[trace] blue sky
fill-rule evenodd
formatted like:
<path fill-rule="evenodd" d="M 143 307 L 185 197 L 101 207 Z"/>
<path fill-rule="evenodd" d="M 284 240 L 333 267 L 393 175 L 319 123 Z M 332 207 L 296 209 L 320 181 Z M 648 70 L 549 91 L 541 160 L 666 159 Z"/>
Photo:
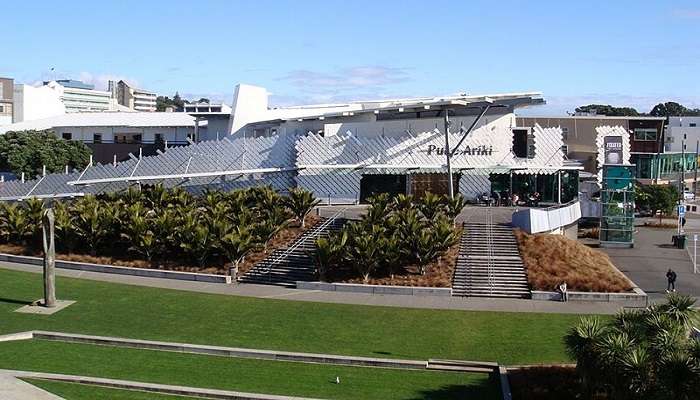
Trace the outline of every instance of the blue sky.
<path fill-rule="evenodd" d="M 104 86 L 107 79 L 121 77 L 160 94 L 171 95 L 178 90 L 183 96 L 231 101 L 234 84 L 241 82 L 263 86 L 273 93 L 272 102 L 281 105 L 401 96 L 437 95 L 464 92 L 476 94 L 541 90 L 549 104 L 528 111 L 532 114 L 561 114 L 583 104 L 599 102 L 634 106 L 645 112 L 658 101 L 674 100 L 700 108 L 700 1 L 437 1 L 191 1 L 26 1 L 8 0 L 3 5 L 5 39 L 0 51 L 0 75 L 12 77 L 22 84 L 52 78 L 78 78 Z"/>

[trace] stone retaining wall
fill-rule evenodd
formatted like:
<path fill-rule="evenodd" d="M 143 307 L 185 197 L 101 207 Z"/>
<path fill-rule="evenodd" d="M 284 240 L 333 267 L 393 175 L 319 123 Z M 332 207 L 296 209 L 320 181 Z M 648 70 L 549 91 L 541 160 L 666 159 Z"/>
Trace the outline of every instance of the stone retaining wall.
<path fill-rule="evenodd" d="M 633 292 L 627 293 L 613 293 L 591 292 L 586 292 L 568 291 L 568 297 L 569 301 L 574 301 L 611 302 L 622 303 L 620 304 L 637 307 L 645 307 L 647 304 L 647 294 L 638 288 L 633 288 Z M 535 300 L 561 301 L 561 293 L 557 292 L 541 291 L 532 291 L 532 299 Z"/>
<path fill-rule="evenodd" d="M 309 290 L 361 293 L 387 295 L 402 295 L 425 296 L 452 296 L 452 288 L 420 287 L 398 286 L 374 285 L 339 283 L 312 282 L 296 281 L 296 289 Z"/>
<path fill-rule="evenodd" d="M 197 281 L 215 283 L 231 283 L 231 276 L 175 271 L 150 269 L 87 263 L 59 260 L 55 261 L 56 268 L 125 275 L 193 281 Z M 0 261 L 10 262 L 29 265 L 43 266 L 43 259 L 39 257 L 27 256 L 23 256 L 0 253 Z"/>

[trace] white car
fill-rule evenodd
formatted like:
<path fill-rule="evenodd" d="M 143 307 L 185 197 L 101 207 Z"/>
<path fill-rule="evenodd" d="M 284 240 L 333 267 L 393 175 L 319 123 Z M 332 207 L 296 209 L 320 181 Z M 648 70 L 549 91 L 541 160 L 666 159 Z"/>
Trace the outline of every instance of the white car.
<path fill-rule="evenodd" d="M 689 201 L 695 200 L 695 193 L 687 190 L 683 192 L 683 198 L 684 200 Z"/>

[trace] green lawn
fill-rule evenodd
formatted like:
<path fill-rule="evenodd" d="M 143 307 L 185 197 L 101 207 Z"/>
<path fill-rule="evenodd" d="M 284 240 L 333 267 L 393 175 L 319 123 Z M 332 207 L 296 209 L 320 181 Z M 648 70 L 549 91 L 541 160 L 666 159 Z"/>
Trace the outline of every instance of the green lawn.
<path fill-rule="evenodd" d="M 121 400 L 197 400 L 194 398 L 178 396 L 163 395 L 152 393 L 141 392 L 100 387 L 79 384 L 31 379 L 25 379 L 25 381 L 68 400 L 91 400 L 98 399 Z"/>
<path fill-rule="evenodd" d="M 378 368 L 336 366 L 277 361 L 226 358 L 221 357 L 64 343 L 37 340 L 11 343 L 0 343 L 0 369 L 12 368 L 21 370 L 42 371 L 187 386 L 234 390 L 248 392 L 334 399 L 442 399 L 463 398 L 498 399 L 498 384 L 490 381 L 487 374 L 470 374 L 447 372 L 399 370 Z M 341 384 L 335 384 L 335 376 L 341 377 Z"/>
<path fill-rule="evenodd" d="M 562 341 L 565 331 L 578 320 L 578 316 L 559 314 L 509 313 L 414 309 L 302 302 L 203 294 L 183 291 L 167 290 L 57 277 L 58 298 L 76 300 L 76 304 L 52 316 L 20 314 L 11 311 L 42 296 L 41 275 L 0 269 L 0 334 L 36 329 L 170 341 L 279 350 L 416 359 L 443 358 L 496 361 L 507 364 L 542 363 L 568 361 Z M 0 361 L 5 357 L 0 351 Z"/>

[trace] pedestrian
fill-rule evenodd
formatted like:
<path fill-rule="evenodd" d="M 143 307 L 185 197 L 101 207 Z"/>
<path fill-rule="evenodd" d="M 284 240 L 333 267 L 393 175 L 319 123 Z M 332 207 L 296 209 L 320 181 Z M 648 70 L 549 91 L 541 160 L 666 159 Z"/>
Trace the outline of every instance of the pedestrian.
<path fill-rule="evenodd" d="M 563 302 L 567 302 L 568 300 L 568 298 L 567 285 L 565 281 L 561 283 L 558 288 L 561 294 L 561 301 Z"/>
<path fill-rule="evenodd" d="M 675 287 L 675 283 L 677 278 L 677 273 L 670 268 L 669 268 L 666 274 L 667 280 L 667 286 L 666 293 L 672 292 L 676 291 Z"/>

